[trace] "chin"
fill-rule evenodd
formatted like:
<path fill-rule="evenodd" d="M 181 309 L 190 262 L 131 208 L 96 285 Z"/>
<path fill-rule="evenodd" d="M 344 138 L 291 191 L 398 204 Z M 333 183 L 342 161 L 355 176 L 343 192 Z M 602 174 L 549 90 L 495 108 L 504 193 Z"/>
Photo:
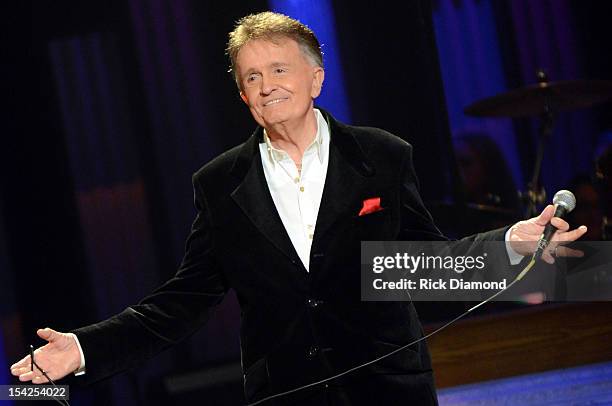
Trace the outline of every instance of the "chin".
<path fill-rule="evenodd" d="M 264 116 L 263 117 L 263 121 L 268 125 L 274 125 L 279 124 L 285 122 L 289 120 L 289 117 L 285 114 L 268 114 Z"/>

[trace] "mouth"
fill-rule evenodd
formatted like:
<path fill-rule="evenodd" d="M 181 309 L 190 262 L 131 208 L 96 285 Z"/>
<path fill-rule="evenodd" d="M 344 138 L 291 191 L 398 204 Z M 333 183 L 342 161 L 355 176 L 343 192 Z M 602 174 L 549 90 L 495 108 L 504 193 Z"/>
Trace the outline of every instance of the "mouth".
<path fill-rule="evenodd" d="M 264 107 L 267 106 L 268 106 L 283 102 L 287 100 L 287 98 L 276 98 L 278 99 L 273 99 L 265 103 L 264 102 Z"/>

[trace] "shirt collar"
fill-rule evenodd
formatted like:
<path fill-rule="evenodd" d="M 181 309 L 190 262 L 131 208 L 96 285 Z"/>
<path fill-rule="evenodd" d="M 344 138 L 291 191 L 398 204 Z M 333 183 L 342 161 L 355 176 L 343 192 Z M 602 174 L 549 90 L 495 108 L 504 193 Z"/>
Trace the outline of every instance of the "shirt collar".
<path fill-rule="evenodd" d="M 313 141 L 306 149 L 304 153 L 305 153 L 312 149 L 316 151 L 318 157 L 321 164 L 324 164 L 325 152 L 324 144 L 329 142 L 329 128 L 327 123 L 323 116 L 318 109 L 314 109 L 317 120 L 317 132 Z M 276 148 L 272 145 L 265 129 L 264 128 L 263 133 L 264 140 L 268 153 L 268 157 L 273 165 L 281 160 L 290 158 L 285 151 Z"/>

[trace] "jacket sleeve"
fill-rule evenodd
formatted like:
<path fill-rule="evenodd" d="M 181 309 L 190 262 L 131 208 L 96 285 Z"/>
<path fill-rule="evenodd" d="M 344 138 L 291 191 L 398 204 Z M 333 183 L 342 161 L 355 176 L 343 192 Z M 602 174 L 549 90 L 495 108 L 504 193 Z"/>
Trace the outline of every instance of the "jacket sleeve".
<path fill-rule="evenodd" d="M 413 165 L 412 148 L 411 144 L 405 144 L 406 149 L 403 155 L 400 173 L 400 200 L 402 216 L 402 221 L 399 239 L 407 241 L 447 241 L 449 240 L 438 228 L 435 224 L 434 220 L 429 212 L 426 208 L 419 194 L 419 182 Z M 462 240 L 478 242 L 487 241 L 504 241 L 504 235 L 509 226 L 502 228 L 480 233 L 463 238 Z"/>
<path fill-rule="evenodd" d="M 400 195 L 401 227 L 398 240 L 405 241 L 445 241 L 447 239 L 436 226 L 431 215 L 424 205 L 419 193 L 419 189 L 418 180 L 414 169 L 412 155 L 412 146 L 408 144 L 404 144 L 406 149 L 402 155 L 402 159 L 399 179 Z"/>
<path fill-rule="evenodd" d="M 402 161 L 399 180 L 400 184 L 400 199 L 401 223 L 398 241 L 450 241 L 436 226 L 432 217 L 426 208 L 419 194 L 418 181 L 413 165 L 412 154 L 412 148 L 409 144 L 405 144 L 405 149 L 402 155 Z M 488 270 L 487 277 L 496 280 L 502 277 L 513 278 L 521 268 L 511 265 L 504 239 L 509 226 L 468 236 L 444 246 L 444 252 L 436 252 L 440 255 L 466 255 L 477 256 L 483 254 L 486 249 L 489 259 L 487 265 Z M 476 275 L 463 274 L 464 279 L 471 279 Z M 427 243 L 422 247 L 429 247 Z M 442 245 L 436 245 L 437 249 Z"/>
<path fill-rule="evenodd" d="M 73 331 L 78 337 L 84 352 L 86 373 L 80 378 L 86 383 L 93 382 L 130 368 L 189 336 L 202 326 L 209 318 L 212 308 L 220 303 L 228 289 L 219 264 L 214 257 L 214 244 L 211 220 L 204 193 L 195 175 L 193 179 L 195 205 L 197 210 L 197 215 L 186 243 L 185 255 L 176 275 L 138 303 L 127 308 L 122 312 L 98 323 L 80 328 Z"/>

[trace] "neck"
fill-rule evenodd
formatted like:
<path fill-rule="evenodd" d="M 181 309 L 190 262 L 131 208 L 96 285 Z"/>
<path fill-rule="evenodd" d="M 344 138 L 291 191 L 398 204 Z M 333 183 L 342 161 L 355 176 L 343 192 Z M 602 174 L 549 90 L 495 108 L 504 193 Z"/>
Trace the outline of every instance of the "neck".
<path fill-rule="evenodd" d="M 313 109 L 310 109 L 305 118 L 299 123 L 289 124 L 291 123 L 282 123 L 270 128 L 266 128 L 266 132 L 272 145 L 276 148 L 287 152 L 298 167 L 301 166 L 301 161 L 305 150 L 311 144 L 317 133 L 318 127 L 316 115 Z"/>

